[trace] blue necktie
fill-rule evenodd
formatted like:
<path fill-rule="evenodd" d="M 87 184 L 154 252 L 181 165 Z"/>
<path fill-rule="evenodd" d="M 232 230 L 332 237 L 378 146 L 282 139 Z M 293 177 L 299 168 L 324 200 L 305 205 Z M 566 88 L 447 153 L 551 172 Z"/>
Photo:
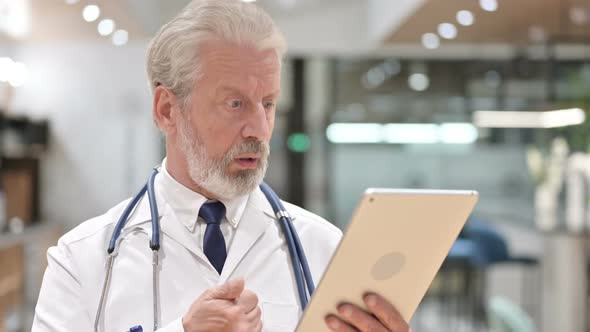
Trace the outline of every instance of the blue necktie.
<path fill-rule="evenodd" d="M 220 226 L 221 221 L 225 214 L 225 206 L 220 201 L 203 204 L 199 211 L 199 216 L 203 218 L 207 224 L 203 240 L 203 251 L 215 269 L 221 274 L 227 255 L 225 241 Z"/>

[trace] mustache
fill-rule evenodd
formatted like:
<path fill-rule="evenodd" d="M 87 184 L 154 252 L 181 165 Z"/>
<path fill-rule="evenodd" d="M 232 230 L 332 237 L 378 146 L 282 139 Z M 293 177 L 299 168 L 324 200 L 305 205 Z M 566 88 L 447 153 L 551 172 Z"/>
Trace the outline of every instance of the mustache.
<path fill-rule="evenodd" d="M 232 160 L 236 157 L 241 154 L 248 153 L 260 153 L 264 157 L 268 155 L 270 149 L 269 144 L 255 139 L 248 139 L 238 144 L 231 148 L 231 149 L 226 156 L 226 158 Z"/>

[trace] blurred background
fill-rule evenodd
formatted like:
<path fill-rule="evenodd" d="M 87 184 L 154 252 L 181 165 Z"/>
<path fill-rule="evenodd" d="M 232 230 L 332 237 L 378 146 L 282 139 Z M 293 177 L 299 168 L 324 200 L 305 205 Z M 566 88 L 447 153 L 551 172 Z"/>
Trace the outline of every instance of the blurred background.
<path fill-rule="evenodd" d="M 588 319 L 588 241 L 590 226 L 590 127 L 586 118 L 590 105 L 590 0 L 258 0 L 282 29 L 289 45 L 282 78 L 283 94 L 279 103 L 267 180 L 284 199 L 300 205 L 345 228 L 363 191 L 368 187 L 470 189 L 479 190 L 481 201 L 458 239 L 412 321 L 413 331 L 515 331 L 574 332 L 590 331 Z M 151 120 L 151 98 L 144 66 L 147 44 L 158 28 L 189 2 L 183 0 L 0 0 L 0 331 L 29 331 L 46 260 L 45 251 L 65 232 L 135 193 L 164 154 L 163 140 Z"/>

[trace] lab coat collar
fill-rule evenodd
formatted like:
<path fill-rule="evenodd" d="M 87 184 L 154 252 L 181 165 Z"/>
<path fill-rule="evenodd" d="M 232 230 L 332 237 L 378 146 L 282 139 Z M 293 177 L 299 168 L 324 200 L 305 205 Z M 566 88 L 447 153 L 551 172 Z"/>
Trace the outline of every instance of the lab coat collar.
<path fill-rule="evenodd" d="M 194 238 L 179 221 L 175 212 L 162 196 L 156 194 L 156 198 L 159 210 L 160 230 L 161 230 L 160 241 L 161 247 L 166 250 L 166 242 L 168 240 L 177 242 L 203 261 L 204 264 L 208 264 L 208 260 L 202 251 L 197 246 Z M 151 215 L 149 201 L 146 194 L 142 199 L 135 210 L 125 228 L 125 232 L 128 232 L 135 228 L 142 228 L 150 238 L 152 233 L 151 226 Z"/>
<path fill-rule="evenodd" d="M 248 196 L 240 216 L 240 220 L 246 219 L 246 208 L 253 207 L 260 211 L 269 218 L 276 219 L 275 214 L 270 204 L 262 192 L 259 187 Z M 136 207 L 130 217 L 125 228 L 133 226 L 151 222 L 151 214 L 149 206 L 149 202 L 147 198 L 147 194 L 145 194 Z M 165 215 L 170 214 L 172 209 L 161 195 L 156 194 L 156 199 L 159 209 L 159 214 L 160 218 Z M 291 215 L 292 220 L 296 220 L 295 216 Z"/>
<path fill-rule="evenodd" d="M 271 224 L 276 221 L 272 208 L 264 195 L 260 189 L 256 188 L 249 196 L 240 222 L 235 232 L 222 273 L 219 280 L 222 283 L 228 280 L 243 258 Z M 178 220 L 175 210 L 164 199 L 161 195 L 156 195 L 157 204 L 159 208 L 160 226 L 163 233 L 172 240 L 177 242 L 202 260 L 204 264 L 210 264 L 202 250 L 198 249 L 194 239 L 191 235 Z M 139 203 L 125 228 L 139 227 L 143 229 L 151 236 L 151 214 L 146 194 Z M 166 237 L 161 236 L 161 245 L 165 248 Z"/>

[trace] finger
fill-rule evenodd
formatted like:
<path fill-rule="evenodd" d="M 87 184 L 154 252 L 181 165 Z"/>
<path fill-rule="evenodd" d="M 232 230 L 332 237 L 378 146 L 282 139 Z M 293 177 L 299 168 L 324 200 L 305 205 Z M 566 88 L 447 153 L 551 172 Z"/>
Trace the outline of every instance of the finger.
<path fill-rule="evenodd" d="M 328 327 L 331 331 L 338 332 L 358 332 L 358 330 L 339 318 L 336 316 L 331 314 L 325 317 L 325 321 Z"/>
<path fill-rule="evenodd" d="M 364 302 L 370 310 L 379 320 L 387 328 L 391 331 L 398 332 L 409 332 L 409 326 L 396 308 L 388 301 L 379 295 L 374 293 L 370 293 L 364 296 Z"/>
<path fill-rule="evenodd" d="M 253 330 L 253 331 L 257 332 L 261 332 L 262 330 L 262 322 L 260 319 L 255 326 Z"/>
<path fill-rule="evenodd" d="M 234 300 L 240 297 L 240 296 L 244 290 L 245 283 L 243 278 L 235 279 L 236 280 L 229 281 L 223 284 L 213 288 L 211 288 L 207 295 L 207 298 L 212 299 Z"/>
<path fill-rule="evenodd" d="M 259 306 L 256 306 L 256 308 L 246 314 L 246 320 L 249 322 L 261 321 L 261 310 Z"/>
<path fill-rule="evenodd" d="M 342 319 L 343 319 L 351 325 L 355 327 L 359 330 L 365 332 L 386 332 L 385 326 L 375 317 L 358 307 L 354 305 L 350 304 L 343 304 L 338 307 L 338 313 Z M 397 330 L 393 330 L 394 332 L 398 332 Z"/>
<path fill-rule="evenodd" d="M 237 300 L 237 304 L 242 308 L 244 313 L 248 313 L 253 310 L 258 306 L 259 300 L 256 294 L 253 292 L 249 290 L 244 290 L 241 295 Z"/>

